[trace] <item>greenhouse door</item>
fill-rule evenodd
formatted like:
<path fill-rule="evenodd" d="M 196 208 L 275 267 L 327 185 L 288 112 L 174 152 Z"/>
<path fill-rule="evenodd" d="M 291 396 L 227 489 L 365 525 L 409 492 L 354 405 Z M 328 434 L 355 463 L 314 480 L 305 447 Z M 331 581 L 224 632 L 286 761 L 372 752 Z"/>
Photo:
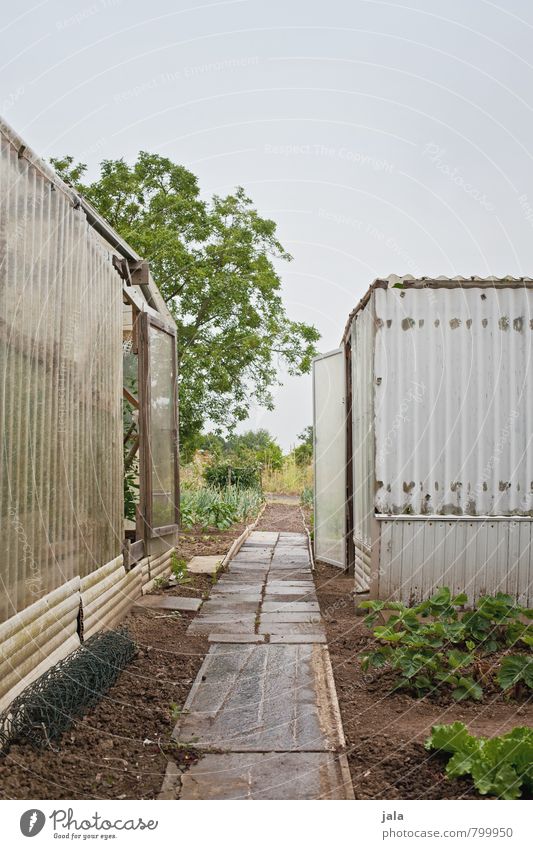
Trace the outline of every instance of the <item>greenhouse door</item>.
<path fill-rule="evenodd" d="M 345 469 L 346 455 L 345 365 L 343 349 L 338 349 L 315 359 L 313 365 L 314 464 L 314 549 L 316 559 L 344 568 L 346 564 L 346 477 Z"/>

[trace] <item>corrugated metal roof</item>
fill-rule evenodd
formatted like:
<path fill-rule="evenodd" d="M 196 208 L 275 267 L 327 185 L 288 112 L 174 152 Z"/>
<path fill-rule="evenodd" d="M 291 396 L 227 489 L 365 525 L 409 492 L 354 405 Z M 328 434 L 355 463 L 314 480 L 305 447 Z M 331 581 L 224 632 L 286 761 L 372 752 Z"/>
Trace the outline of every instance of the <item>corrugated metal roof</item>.
<path fill-rule="evenodd" d="M 475 276 L 466 277 L 460 275 L 453 277 L 444 276 L 432 277 L 420 277 L 416 278 L 409 274 L 403 275 L 389 274 L 388 276 L 375 279 L 361 299 L 350 313 L 340 343 L 344 344 L 348 337 L 352 321 L 355 315 L 366 306 L 374 289 L 379 288 L 471 288 L 514 288 L 518 287 L 533 288 L 533 277 L 515 277 L 511 275 L 503 276 L 489 276 L 485 277 Z"/>

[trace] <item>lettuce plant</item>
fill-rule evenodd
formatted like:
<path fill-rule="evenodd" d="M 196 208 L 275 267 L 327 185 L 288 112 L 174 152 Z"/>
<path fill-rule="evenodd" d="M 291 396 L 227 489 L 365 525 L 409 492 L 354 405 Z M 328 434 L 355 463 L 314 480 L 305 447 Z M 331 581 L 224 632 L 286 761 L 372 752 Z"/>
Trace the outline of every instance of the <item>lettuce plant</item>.
<path fill-rule="evenodd" d="M 533 728 L 517 727 L 510 732 L 499 737 L 491 738 L 477 737 L 470 734 L 463 723 L 456 722 L 449 725 L 439 725 L 433 726 L 431 735 L 424 744 L 427 749 L 451 755 L 446 767 L 446 773 L 449 778 L 453 778 L 470 775 L 476 788 L 481 795 L 489 795 L 504 799 L 517 799 L 533 790 Z"/>

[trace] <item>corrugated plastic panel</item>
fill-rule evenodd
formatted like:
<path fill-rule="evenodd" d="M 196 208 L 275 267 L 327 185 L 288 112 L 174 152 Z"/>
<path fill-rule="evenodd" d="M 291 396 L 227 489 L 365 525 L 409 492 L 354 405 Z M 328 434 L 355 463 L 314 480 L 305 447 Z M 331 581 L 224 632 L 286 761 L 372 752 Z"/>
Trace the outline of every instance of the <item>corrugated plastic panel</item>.
<path fill-rule="evenodd" d="M 533 382 L 530 375 L 533 349 L 533 290 L 524 286 L 502 287 L 375 289 L 376 336 L 375 351 L 376 509 L 382 514 L 445 515 L 533 515 Z"/>
<path fill-rule="evenodd" d="M 119 556 L 82 579 L 80 584 L 83 621 L 83 635 L 84 641 L 101 629 L 111 627 L 119 622 L 125 616 L 133 602 L 142 594 L 142 570 L 136 567 L 126 573 L 123 564 L 123 557 Z"/>
<path fill-rule="evenodd" d="M 372 304 L 356 315 L 352 323 L 351 331 L 352 369 L 352 427 L 353 449 L 353 493 L 355 560 L 355 573 L 356 591 L 367 591 L 370 579 L 371 525 L 374 509 L 374 433 L 373 420 L 374 365 L 373 358 L 374 334 L 374 320 Z"/>
<path fill-rule="evenodd" d="M 314 549 L 316 558 L 341 567 L 345 566 L 345 512 L 346 490 L 345 472 L 346 450 L 345 370 L 343 349 L 339 349 L 316 359 L 313 364 L 314 415 L 314 497 L 315 501 L 314 524 Z"/>
<path fill-rule="evenodd" d="M 80 646 L 77 625 L 80 600 L 80 578 L 75 578 L 47 595 L 0 625 L 0 710 L 3 710 L 22 689 L 38 677 L 52 665 Z"/>
<path fill-rule="evenodd" d="M 175 486 L 174 441 L 175 413 L 173 408 L 174 398 L 173 373 L 173 350 L 175 343 L 174 337 L 150 324 L 149 333 L 150 386 L 150 415 L 151 419 L 150 456 L 152 467 L 152 527 L 156 528 L 175 524 Z"/>
<path fill-rule="evenodd" d="M 0 134 L 0 290 L 0 403 L 2 427 L 2 479 L 0 493 L 3 545 L 0 573 L 3 586 L 0 621 L 5 621 L 15 613 L 78 575 L 84 576 L 119 553 L 123 536 L 121 387 L 122 381 L 122 282 L 111 263 L 111 257 L 91 230 L 82 211 L 74 206 L 71 198 L 21 156 L 6 136 Z"/>
<path fill-rule="evenodd" d="M 466 592 L 470 602 L 485 594 L 493 594 L 500 591 L 510 594 L 525 606 L 533 605 L 533 522 L 528 519 L 442 519 L 418 518 L 381 520 L 379 522 L 381 532 L 379 584 L 379 598 L 399 600 L 405 603 L 416 603 L 432 594 L 438 587 L 447 586 L 455 593 Z"/>

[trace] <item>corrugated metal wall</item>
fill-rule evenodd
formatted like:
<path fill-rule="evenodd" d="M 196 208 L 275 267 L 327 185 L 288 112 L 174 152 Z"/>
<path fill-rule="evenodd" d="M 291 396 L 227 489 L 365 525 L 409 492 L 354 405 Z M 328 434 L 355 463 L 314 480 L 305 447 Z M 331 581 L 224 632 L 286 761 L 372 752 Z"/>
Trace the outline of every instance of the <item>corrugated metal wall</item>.
<path fill-rule="evenodd" d="M 351 331 L 352 371 L 352 427 L 353 449 L 353 492 L 354 514 L 355 574 L 356 589 L 360 592 L 366 590 L 370 579 L 371 525 L 374 512 L 374 460 L 375 452 L 374 425 L 374 325 L 373 306 L 370 302 L 365 309 L 357 314 L 352 322 Z"/>
<path fill-rule="evenodd" d="M 316 359 L 313 363 L 314 423 L 314 549 L 316 558 L 341 567 L 345 565 L 345 518 L 346 492 L 345 471 L 346 449 L 345 363 L 343 350 L 339 349 Z"/>
<path fill-rule="evenodd" d="M 121 388 L 122 382 L 122 285 L 107 253 L 88 225 L 84 213 L 73 206 L 72 199 L 18 153 L 8 137 L 0 133 L 0 289 L 0 399 L 2 424 L 2 479 L 0 493 L 3 546 L 0 573 L 3 585 L 0 622 L 76 576 L 85 576 L 120 553 L 123 533 Z"/>
<path fill-rule="evenodd" d="M 528 519 L 471 520 L 465 519 L 434 519 L 415 518 L 380 519 L 380 564 L 378 580 L 380 598 L 399 600 L 405 603 L 415 603 L 431 595 L 437 587 L 448 586 L 456 593 L 466 592 L 471 602 L 485 594 L 493 594 L 499 591 L 509 593 L 525 606 L 533 606 L 533 522 Z"/>
<path fill-rule="evenodd" d="M 377 288 L 374 294 L 377 325 L 375 354 L 376 510 L 382 514 L 533 515 L 533 381 L 531 375 L 533 347 L 533 289 L 523 287 L 422 289 Z"/>

